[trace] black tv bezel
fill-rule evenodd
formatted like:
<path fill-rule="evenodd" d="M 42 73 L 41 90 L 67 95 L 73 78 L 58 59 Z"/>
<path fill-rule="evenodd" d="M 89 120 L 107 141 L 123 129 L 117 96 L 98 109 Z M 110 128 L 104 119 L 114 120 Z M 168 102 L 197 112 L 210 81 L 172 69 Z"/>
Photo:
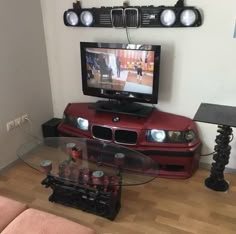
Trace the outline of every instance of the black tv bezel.
<path fill-rule="evenodd" d="M 130 102 L 137 102 L 144 103 L 157 104 L 158 102 L 159 85 L 160 65 L 161 46 L 159 45 L 136 44 L 114 43 L 109 43 L 87 42 L 80 42 L 81 62 L 82 84 L 82 90 L 84 95 L 105 98 L 115 100 Z M 128 92 L 127 91 L 123 92 L 119 90 L 112 90 L 90 87 L 88 86 L 87 81 L 86 55 L 86 48 L 97 48 L 112 49 L 135 50 L 154 51 L 154 62 L 153 81 L 153 85 L 152 94 L 144 94 L 133 92 L 132 91 Z M 137 97 L 129 97 L 129 94 L 134 94 L 139 96 Z"/>

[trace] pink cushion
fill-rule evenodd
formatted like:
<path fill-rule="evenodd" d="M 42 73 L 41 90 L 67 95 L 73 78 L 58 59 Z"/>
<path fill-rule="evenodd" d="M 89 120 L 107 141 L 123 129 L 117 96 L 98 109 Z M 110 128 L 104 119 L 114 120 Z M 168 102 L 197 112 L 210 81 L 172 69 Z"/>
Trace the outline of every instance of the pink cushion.
<path fill-rule="evenodd" d="M 0 196 L 0 232 L 13 220 L 22 212 L 28 207 L 24 204 L 14 200 L 4 197 Z"/>
<path fill-rule="evenodd" d="M 16 219 L 12 221 L 12 223 L 3 230 L 2 234 L 58 234 L 94 234 L 95 232 L 91 229 L 87 227 L 81 225 L 74 222 L 58 216 L 41 211 L 34 209 L 30 208 L 25 211 L 19 215 Z"/>

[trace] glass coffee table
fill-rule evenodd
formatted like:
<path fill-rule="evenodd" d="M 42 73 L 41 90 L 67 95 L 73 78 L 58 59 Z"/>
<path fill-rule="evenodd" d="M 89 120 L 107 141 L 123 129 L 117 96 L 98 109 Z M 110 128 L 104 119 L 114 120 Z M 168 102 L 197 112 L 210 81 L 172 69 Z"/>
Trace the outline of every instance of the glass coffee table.
<path fill-rule="evenodd" d="M 18 157 L 29 166 L 45 174 L 46 176 L 41 183 L 46 187 L 50 187 L 53 191 L 48 200 L 54 202 L 73 207 L 113 220 L 119 211 L 121 206 L 120 202 L 122 186 L 140 185 L 151 181 L 158 176 L 158 164 L 150 158 L 138 152 L 122 146 L 101 141 L 80 138 L 66 137 L 60 137 L 56 138 L 46 138 L 42 140 L 36 140 L 25 144 L 20 147 L 17 152 Z"/>

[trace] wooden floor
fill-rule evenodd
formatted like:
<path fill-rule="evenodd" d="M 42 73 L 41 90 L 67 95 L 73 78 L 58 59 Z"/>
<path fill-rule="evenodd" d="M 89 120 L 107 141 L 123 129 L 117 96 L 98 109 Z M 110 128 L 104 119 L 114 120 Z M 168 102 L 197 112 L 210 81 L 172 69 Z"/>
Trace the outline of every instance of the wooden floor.
<path fill-rule="evenodd" d="M 47 200 L 52 190 L 43 187 L 40 183 L 43 178 L 43 175 L 23 164 L 19 164 L 0 175 L 0 194 L 26 203 L 30 206 L 36 208 L 56 214 L 93 228 L 100 234 L 156 234 L 160 233 L 187 234 L 197 233 L 202 234 L 225 234 L 236 233 L 236 175 L 226 174 L 226 179 L 230 181 L 230 189 L 228 193 L 221 193 L 206 189 L 203 184 L 204 179 L 209 175 L 208 171 L 202 169 L 198 171 L 192 178 L 185 180 L 163 179 L 159 178 L 147 184 L 140 186 L 123 187 L 122 202 L 122 207 L 115 221 L 110 221 L 94 215 L 83 212 L 79 210 L 52 203 Z"/>

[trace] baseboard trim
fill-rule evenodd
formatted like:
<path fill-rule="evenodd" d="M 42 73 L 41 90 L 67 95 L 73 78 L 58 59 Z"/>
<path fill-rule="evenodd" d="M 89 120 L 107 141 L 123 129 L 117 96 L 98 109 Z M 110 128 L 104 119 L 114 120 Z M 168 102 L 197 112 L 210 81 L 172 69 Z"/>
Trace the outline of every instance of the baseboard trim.
<path fill-rule="evenodd" d="M 20 162 L 20 159 L 17 159 L 13 161 L 7 165 L 1 168 L 0 169 L 0 174 L 2 174 L 8 170 L 13 167 L 18 163 Z"/>
<path fill-rule="evenodd" d="M 212 165 L 208 163 L 206 163 L 200 162 L 199 164 L 199 168 L 210 170 Z M 236 169 L 232 168 L 226 167 L 224 171 L 224 173 L 229 173 L 236 174 Z"/>

